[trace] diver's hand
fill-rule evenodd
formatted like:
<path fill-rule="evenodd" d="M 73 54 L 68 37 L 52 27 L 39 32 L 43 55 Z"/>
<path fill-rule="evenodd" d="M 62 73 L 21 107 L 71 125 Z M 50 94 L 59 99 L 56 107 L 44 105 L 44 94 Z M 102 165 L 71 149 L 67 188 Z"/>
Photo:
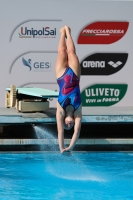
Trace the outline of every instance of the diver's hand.
<path fill-rule="evenodd" d="M 71 154 L 71 153 L 68 148 L 64 148 L 66 149 L 62 149 L 64 150 L 60 153 L 63 155 L 70 156 Z"/>

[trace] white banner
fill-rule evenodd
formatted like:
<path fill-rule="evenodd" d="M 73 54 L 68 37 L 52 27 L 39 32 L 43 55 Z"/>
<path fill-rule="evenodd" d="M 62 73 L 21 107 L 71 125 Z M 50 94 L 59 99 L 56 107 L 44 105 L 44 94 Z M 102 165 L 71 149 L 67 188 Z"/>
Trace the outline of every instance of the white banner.
<path fill-rule="evenodd" d="M 38 87 L 55 90 L 59 90 L 55 76 L 55 71 L 54 69 L 57 56 L 57 51 L 60 34 L 60 28 L 65 25 L 70 26 L 77 53 L 81 67 L 81 80 L 80 82 L 82 98 L 83 98 L 84 106 L 133 106 L 133 58 L 132 54 L 133 50 L 133 14 L 132 10 L 133 6 L 133 1 L 104 1 L 70 0 L 66 1 L 56 0 L 38 0 L 25 0 L 21 1 L 15 0 L 0 0 L 0 25 L 1 29 L 0 38 L 0 82 L 1 80 L 0 89 L 1 96 L 0 101 L 0 107 L 5 107 L 5 94 L 6 88 L 13 84 L 19 87 Z M 56 107 L 56 99 L 49 104 L 53 107 Z"/>

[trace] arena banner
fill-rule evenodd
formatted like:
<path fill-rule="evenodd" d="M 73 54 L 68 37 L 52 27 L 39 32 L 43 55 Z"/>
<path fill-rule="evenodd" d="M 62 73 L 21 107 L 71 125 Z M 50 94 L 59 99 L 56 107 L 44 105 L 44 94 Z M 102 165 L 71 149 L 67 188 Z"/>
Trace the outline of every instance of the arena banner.
<path fill-rule="evenodd" d="M 58 52 L 58 45 L 60 37 L 60 28 L 65 25 L 70 26 L 72 35 L 75 45 L 77 55 L 79 59 L 81 70 L 80 87 L 82 99 L 82 103 L 84 107 L 105 106 L 133 106 L 133 67 L 132 44 L 133 22 L 133 14 L 132 9 L 133 5 L 133 1 L 101 1 L 99 0 L 95 1 L 89 0 L 85 1 L 81 0 L 71 0 L 65 1 L 55 0 L 45 0 L 41 1 L 33 0 L 24 1 L 12 0 L 0 0 L 0 9 L 1 17 L 0 24 L 1 28 L 0 47 L 0 70 L 1 68 L 0 79 L 1 82 L 0 87 L 1 96 L 0 101 L 0 107 L 5 107 L 5 96 L 6 88 L 13 84 L 19 87 L 38 87 L 59 91 L 59 89 L 55 75 L 55 65 Z M 50 107 L 56 107 L 56 99 L 50 102 Z"/>
<path fill-rule="evenodd" d="M 87 76 L 90 75 L 105 76 L 114 74 L 121 70 L 125 65 L 128 57 L 128 54 L 126 53 L 97 53 L 90 55 L 85 58 L 81 62 L 80 67 L 81 65 L 81 75 Z"/>

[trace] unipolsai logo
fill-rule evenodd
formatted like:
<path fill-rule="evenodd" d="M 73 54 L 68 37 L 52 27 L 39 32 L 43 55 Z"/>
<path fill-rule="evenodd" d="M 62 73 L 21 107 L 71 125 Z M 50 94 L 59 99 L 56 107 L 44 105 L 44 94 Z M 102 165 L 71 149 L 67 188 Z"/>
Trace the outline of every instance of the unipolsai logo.
<path fill-rule="evenodd" d="M 111 106 L 121 101 L 122 99 L 125 95 L 126 94 L 128 85 L 126 84 L 96 84 L 94 85 L 93 85 L 84 89 L 81 94 L 82 101 L 82 105 L 86 107 L 95 106 Z"/>
<path fill-rule="evenodd" d="M 20 41 L 20 42 L 25 40 L 26 42 L 28 41 L 38 39 L 41 43 L 41 39 L 44 39 L 48 41 L 55 41 L 56 38 L 58 34 L 59 30 L 61 26 L 61 19 L 53 19 L 35 20 L 28 20 L 28 19 L 25 21 L 20 23 L 13 29 L 11 34 L 10 37 L 10 42 L 12 41 L 16 41 L 16 40 Z"/>
<path fill-rule="evenodd" d="M 127 61 L 128 55 L 127 53 L 96 53 L 91 55 L 90 55 L 86 57 L 86 58 L 82 60 L 80 64 L 81 68 L 81 75 L 110 75 L 116 73 L 122 69 L 125 65 Z"/>
<path fill-rule="evenodd" d="M 51 71 L 51 62 L 43 62 L 45 61 L 41 62 L 37 61 L 36 62 L 32 62 L 32 59 L 28 58 L 30 59 L 24 59 L 26 58 L 22 57 L 22 62 L 25 67 L 28 67 L 26 68 L 30 70 L 28 71 L 38 72 Z"/>
<path fill-rule="evenodd" d="M 45 38 L 49 37 L 50 38 L 55 38 L 56 36 L 56 28 L 52 29 L 49 27 L 43 27 L 39 29 L 30 28 L 26 27 L 20 27 L 19 38 Z"/>

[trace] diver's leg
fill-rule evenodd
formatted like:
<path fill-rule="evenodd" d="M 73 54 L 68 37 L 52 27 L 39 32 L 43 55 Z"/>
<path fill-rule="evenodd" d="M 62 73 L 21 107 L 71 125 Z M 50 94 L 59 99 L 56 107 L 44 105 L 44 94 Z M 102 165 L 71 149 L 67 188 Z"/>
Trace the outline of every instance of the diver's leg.
<path fill-rule="evenodd" d="M 60 30 L 60 38 L 58 46 L 58 54 L 55 67 L 56 74 L 56 78 L 59 78 L 64 72 L 68 64 L 67 63 L 67 53 L 66 49 L 67 51 L 66 42 L 66 38 L 65 40 L 66 36 L 65 27 L 62 27 Z"/>
<path fill-rule="evenodd" d="M 80 76 L 80 67 L 79 60 L 76 54 L 76 51 L 74 43 L 71 35 L 71 31 L 69 27 L 67 26 L 65 26 L 67 41 L 66 39 L 67 50 L 68 56 L 68 60 L 69 68 L 70 66 L 79 78 Z"/>

